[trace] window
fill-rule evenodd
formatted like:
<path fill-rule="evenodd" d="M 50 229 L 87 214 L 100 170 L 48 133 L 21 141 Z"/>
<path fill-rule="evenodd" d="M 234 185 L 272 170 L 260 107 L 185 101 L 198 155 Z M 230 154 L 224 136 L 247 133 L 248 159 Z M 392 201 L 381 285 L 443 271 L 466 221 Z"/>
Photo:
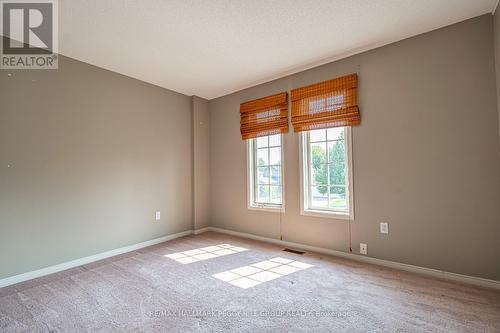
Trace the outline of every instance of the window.
<path fill-rule="evenodd" d="M 284 208 L 283 201 L 283 167 L 282 134 L 276 134 L 256 138 L 248 140 L 248 205 L 249 209 L 260 209 L 280 211 Z"/>
<path fill-rule="evenodd" d="M 332 128 L 307 131 L 301 133 L 302 184 L 301 189 L 301 210 L 304 215 L 324 216 L 338 218 L 353 219 L 351 151 L 351 134 L 350 127 L 336 127 Z"/>

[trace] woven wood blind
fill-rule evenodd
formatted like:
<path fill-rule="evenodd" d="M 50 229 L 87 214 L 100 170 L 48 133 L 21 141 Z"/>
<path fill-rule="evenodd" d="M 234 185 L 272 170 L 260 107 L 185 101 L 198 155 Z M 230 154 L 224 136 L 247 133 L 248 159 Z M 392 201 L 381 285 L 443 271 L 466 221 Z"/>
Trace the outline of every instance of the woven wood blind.
<path fill-rule="evenodd" d="M 240 104 L 240 114 L 241 118 L 240 123 L 240 128 L 243 141 L 244 140 L 261 136 L 269 135 L 288 132 L 288 105 L 287 100 L 288 94 L 284 92 L 278 94 L 247 102 Z"/>
<path fill-rule="evenodd" d="M 357 74 L 353 74 L 323 82 L 300 88 L 291 91 L 292 111 L 291 119 L 295 132 L 311 130 L 331 127 L 350 126 L 360 124 L 360 114 L 357 103 Z"/>

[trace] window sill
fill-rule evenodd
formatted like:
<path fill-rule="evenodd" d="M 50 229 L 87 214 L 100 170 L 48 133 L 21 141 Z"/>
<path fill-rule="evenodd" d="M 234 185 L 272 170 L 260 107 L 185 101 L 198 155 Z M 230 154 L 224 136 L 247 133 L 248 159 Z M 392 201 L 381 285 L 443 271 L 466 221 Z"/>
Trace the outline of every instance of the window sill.
<path fill-rule="evenodd" d="M 285 212 L 285 208 L 284 207 L 278 208 L 280 207 L 275 207 L 257 206 L 248 206 L 249 211 L 250 210 L 267 212 L 272 213 L 283 213 Z"/>
<path fill-rule="evenodd" d="M 325 218 L 333 219 L 346 220 L 353 220 L 353 218 L 349 213 L 331 212 L 319 210 L 309 209 L 301 211 L 301 215 Z"/>

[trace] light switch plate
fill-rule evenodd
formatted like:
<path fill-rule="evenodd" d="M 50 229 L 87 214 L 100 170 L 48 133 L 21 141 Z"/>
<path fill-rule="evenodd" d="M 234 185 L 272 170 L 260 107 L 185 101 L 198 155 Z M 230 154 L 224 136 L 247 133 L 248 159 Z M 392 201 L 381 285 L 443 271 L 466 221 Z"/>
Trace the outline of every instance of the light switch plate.
<path fill-rule="evenodd" d="M 380 233 L 384 234 L 388 234 L 389 232 L 388 227 L 388 223 L 386 222 L 381 222 L 380 225 Z"/>
<path fill-rule="evenodd" d="M 160 221 L 161 215 L 160 211 L 157 211 L 155 215 L 155 219 L 158 221 L 159 219 Z"/>
<path fill-rule="evenodd" d="M 360 254 L 362 254 L 366 255 L 367 253 L 367 244 L 363 243 L 360 243 Z"/>

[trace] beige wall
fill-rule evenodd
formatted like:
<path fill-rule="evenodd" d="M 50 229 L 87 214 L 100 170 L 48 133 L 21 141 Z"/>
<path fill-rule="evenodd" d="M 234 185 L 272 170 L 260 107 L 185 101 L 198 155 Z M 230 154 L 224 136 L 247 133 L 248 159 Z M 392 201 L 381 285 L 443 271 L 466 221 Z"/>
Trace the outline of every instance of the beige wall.
<path fill-rule="evenodd" d="M 500 88 L 499 12 L 494 24 L 490 14 L 277 80 L 210 101 L 173 92 L 64 57 L 60 57 L 60 69 L 56 71 L 14 71 L 10 78 L 4 70 L 0 76 L 0 279 L 6 277 L 178 232 L 210 225 L 271 237 L 279 238 L 279 214 L 247 210 L 246 205 L 246 166 L 245 145 L 239 134 L 239 104 L 245 101 L 354 72 L 359 73 L 362 125 L 353 129 L 355 219 L 352 223 L 353 251 L 359 252 L 358 243 L 367 242 L 370 256 L 411 264 L 500 280 L 500 263 L 496 258 L 500 252 L 500 172 L 498 120 L 495 81 Z M 282 215 L 283 239 L 337 250 L 348 251 L 348 222 L 300 215 L 298 135 L 290 131 L 284 139 L 285 158 L 286 212 Z M 378 231 L 380 221 L 390 222 L 390 235 L 380 235 Z M 160 222 L 153 219 L 157 209 L 163 214 Z M 495 72 L 493 38 L 496 52 L 497 76 Z"/>
<path fill-rule="evenodd" d="M 0 279 L 9 276 L 60 263 L 124 246 L 191 229 L 192 219 L 192 174 L 191 99 L 192 98 L 61 56 L 58 70 L 13 71 L 13 76 L 9 78 L 4 70 L 0 74 Z M 161 221 L 155 221 L 156 210 L 161 211 Z"/>
<path fill-rule="evenodd" d="M 194 95 L 192 100 L 193 120 L 193 159 L 194 163 L 193 178 L 193 196 L 194 204 L 193 229 L 199 229 L 209 226 L 210 216 L 210 126 L 210 118 L 208 108 L 208 101 Z"/>
<path fill-rule="evenodd" d="M 500 141 L 500 1 L 496 9 L 494 16 L 494 40 L 496 71 L 497 95 L 497 101 L 498 118 L 499 138 Z M 500 152 L 500 145 L 499 147 L 499 154 Z"/>
<path fill-rule="evenodd" d="M 480 17 L 277 80 L 210 101 L 211 151 L 211 223 L 215 226 L 275 238 L 279 238 L 279 214 L 247 210 L 246 204 L 246 165 L 245 144 L 239 134 L 239 103 L 355 72 L 359 74 L 359 99 L 363 123 L 353 129 L 353 148 L 355 219 L 352 223 L 353 251 L 359 253 L 359 242 L 368 243 L 368 256 L 470 275 L 500 280 L 500 240 L 500 160 L 498 152 L 498 140 L 492 15 L 485 15 Z M 347 221 L 301 216 L 299 202 L 299 168 L 298 135 L 292 131 L 284 136 L 286 211 L 282 218 L 284 240 L 344 251 L 348 250 L 348 225 Z M 378 232 L 380 221 L 389 222 L 390 235 L 382 235 Z"/>

